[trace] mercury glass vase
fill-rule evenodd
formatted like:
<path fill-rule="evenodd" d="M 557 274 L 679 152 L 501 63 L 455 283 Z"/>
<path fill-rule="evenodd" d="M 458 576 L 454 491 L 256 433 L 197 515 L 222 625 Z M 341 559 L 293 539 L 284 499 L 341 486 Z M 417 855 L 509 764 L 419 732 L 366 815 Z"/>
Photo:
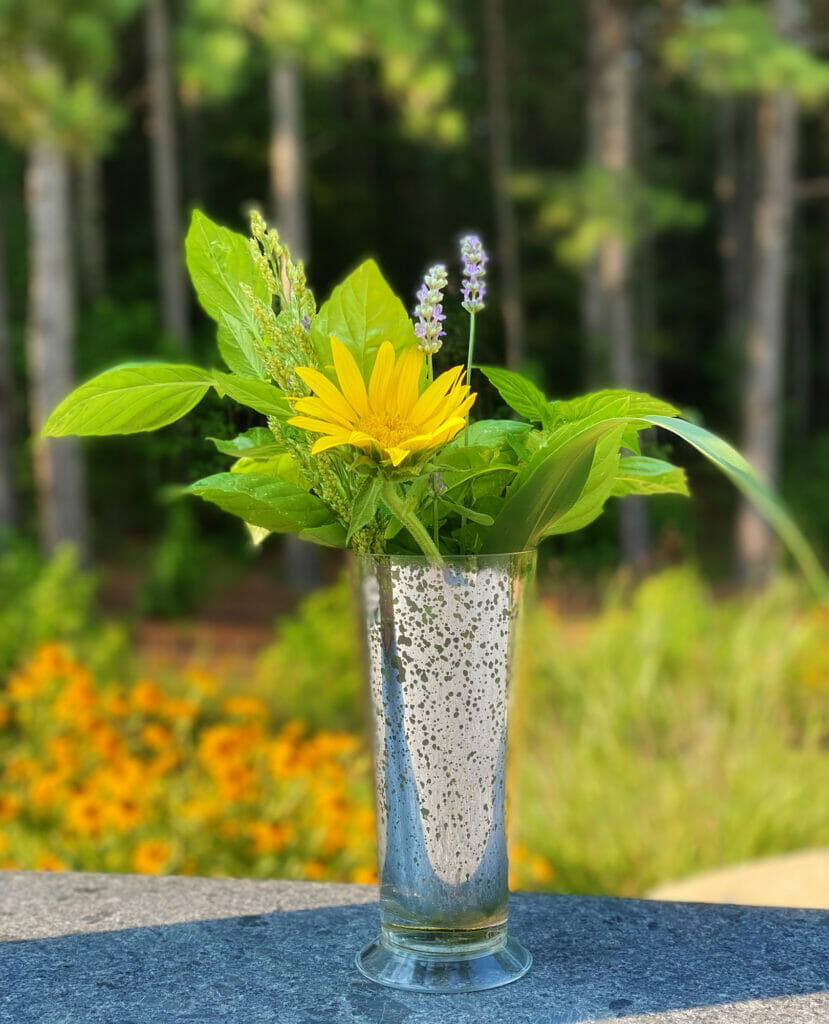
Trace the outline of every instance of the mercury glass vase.
<path fill-rule="evenodd" d="M 531 956 L 508 932 L 508 868 L 504 802 L 508 698 L 516 651 L 521 607 L 535 570 L 535 551 L 514 554 L 446 557 L 443 566 L 418 556 L 356 555 L 361 594 L 373 720 L 381 926 L 380 935 L 357 956 L 358 968 L 371 980 L 396 988 L 457 993 L 501 986 L 519 978 L 530 968 Z"/>

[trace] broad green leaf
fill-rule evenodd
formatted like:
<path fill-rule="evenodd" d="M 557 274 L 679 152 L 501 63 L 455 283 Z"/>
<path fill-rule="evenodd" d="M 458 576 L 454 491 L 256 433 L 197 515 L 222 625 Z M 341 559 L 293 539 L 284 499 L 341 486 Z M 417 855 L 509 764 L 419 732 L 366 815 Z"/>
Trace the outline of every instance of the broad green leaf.
<path fill-rule="evenodd" d="M 589 477 L 597 442 L 603 434 L 620 426 L 619 420 L 611 420 L 606 424 L 592 425 L 564 444 L 553 449 L 541 448 L 520 473 L 493 525 L 484 539 L 484 552 L 491 553 L 518 551 L 534 547 L 561 517 L 575 505 L 583 491 Z"/>
<path fill-rule="evenodd" d="M 319 498 L 286 481 L 266 475 L 253 473 L 234 474 L 227 472 L 213 475 L 191 484 L 188 491 L 243 519 L 246 523 L 275 532 L 298 532 L 327 525 L 334 521 L 332 513 Z"/>
<path fill-rule="evenodd" d="M 495 387 L 506 404 L 526 419 L 532 422 L 546 423 L 548 418 L 548 404 L 545 396 L 535 384 L 516 372 L 497 367 L 479 366 L 478 368 Z"/>
<path fill-rule="evenodd" d="M 261 346 L 260 331 L 249 300 L 240 289 L 240 284 L 247 285 L 256 297 L 269 304 L 271 297 L 253 259 L 248 239 L 213 222 L 199 210 L 194 210 L 185 243 L 185 250 L 187 266 L 201 305 L 218 326 L 218 343 L 222 357 L 233 372 L 241 376 L 265 380 L 266 369 L 257 349 Z"/>
<path fill-rule="evenodd" d="M 346 548 L 346 531 L 341 523 L 333 521 L 322 526 L 304 529 L 299 532 L 299 538 L 322 546 L 333 548 Z"/>
<path fill-rule="evenodd" d="M 582 529 L 601 515 L 607 500 L 611 495 L 621 459 L 620 448 L 626 425 L 621 424 L 598 438 L 588 478 L 582 491 L 574 505 L 556 519 L 551 528 L 545 531 L 545 536 L 562 534 Z"/>
<path fill-rule="evenodd" d="M 621 458 L 611 492 L 612 497 L 621 497 L 631 494 L 651 495 L 662 494 L 671 494 L 690 495 L 685 472 L 682 468 L 660 459 L 638 456 Z"/>
<path fill-rule="evenodd" d="M 262 342 L 257 323 L 255 327 L 257 333 L 254 334 L 252 326 L 227 313 L 222 313 L 217 330 L 217 344 L 220 354 L 230 371 L 241 377 L 256 379 L 267 379 L 267 370 L 261 353 Z"/>
<path fill-rule="evenodd" d="M 213 371 L 212 379 L 218 393 L 230 397 L 235 401 L 265 415 L 272 416 L 284 421 L 293 415 L 293 410 L 287 398 L 279 388 L 269 382 Z"/>
<path fill-rule="evenodd" d="M 352 506 L 352 513 L 346 540 L 350 541 L 352 536 L 369 523 L 374 517 L 378 509 L 382 480 L 379 474 L 372 476 L 367 476 L 363 478 L 361 485 L 354 498 Z"/>
<path fill-rule="evenodd" d="M 284 452 L 285 447 L 267 427 L 254 427 L 232 439 L 206 438 L 212 441 L 219 452 L 236 457 L 264 458 Z"/>
<path fill-rule="evenodd" d="M 388 339 L 397 353 L 416 342 L 412 324 L 402 303 L 385 280 L 374 260 L 367 260 L 334 289 L 329 300 L 322 305 L 311 326 L 311 339 L 322 367 L 326 369 L 332 365 L 330 337 L 334 336 L 348 347 L 363 375 L 368 380 L 380 345 Z"/>
<path fill-rule="evenodd" d="M 751 502 L 787 546 L 814 590 L 825 599 L 829 599 L 829 580 L 808 542 L 783 504 L 740 453 L 722 439 L 697 425 L 681 419 L 659 415 L 646 415 L 641 418 L 672 432 L 693 446 L 722 471 Z"/>
<path fill-rule="evenodd" d="M 204 396 L 213 381 L 210 373 L 193 366 L 164 364 L 130 364 L 110 369 L 78 387 L 63 400 L 48 418 L 43 430 L 43 436 L 126 434 L 153 430 L 178 420 L 193 408 Z"/>

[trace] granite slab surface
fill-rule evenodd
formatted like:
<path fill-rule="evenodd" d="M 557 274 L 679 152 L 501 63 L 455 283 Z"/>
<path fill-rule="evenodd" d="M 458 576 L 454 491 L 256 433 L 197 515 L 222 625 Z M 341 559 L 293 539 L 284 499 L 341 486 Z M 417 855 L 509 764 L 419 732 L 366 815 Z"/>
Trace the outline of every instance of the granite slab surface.
<path fill-rule="evenodd" d="M 540 894 L 517 894 L 511 898 L 510 929 L 535 955 L 531 973 L 515 984 L 489 992 L 449 996 L 405 992 L 377 987 L 360 976 L 353 963 L 356 952 L 376 935 L 379 920 L 374 887 L 292 882 L 21 872 L 1 872 L 0 889 L 0 1024 L 349 1024 L 576 1024 L 614 1020 L 668 1024 L 825 1024 L 829 1019 L 829 912 Z"/>

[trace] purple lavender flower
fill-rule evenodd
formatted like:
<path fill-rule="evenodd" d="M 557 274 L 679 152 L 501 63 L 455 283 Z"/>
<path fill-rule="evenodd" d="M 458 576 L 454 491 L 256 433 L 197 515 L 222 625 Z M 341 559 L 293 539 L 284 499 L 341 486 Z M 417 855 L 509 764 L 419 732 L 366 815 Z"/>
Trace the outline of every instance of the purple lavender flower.
<path fill-rule="evenodd" d="M 423 284 L 417 293 L 418 303 L 414 311 L 418 321 L 414 328 L 420 350 L 428 354 L 435 354 L 442 345 L 441 339 L 445 334 L 440 325 L 446 318 L 442 310 L 443 291 L 447 283 L 447 273 L 445 265 L 437 264 L 429 269 L 425 276 Z"/>
<path fill-rule="evenodd" d="M 463 307 L 469 314 L 474 314 L 483 310 L 486 291 L 485 279 L 485 266 L 489 259 L 477 235 L 465 236 L 461 241 L 461 256 L 464 264 L 462 285 Z"/>

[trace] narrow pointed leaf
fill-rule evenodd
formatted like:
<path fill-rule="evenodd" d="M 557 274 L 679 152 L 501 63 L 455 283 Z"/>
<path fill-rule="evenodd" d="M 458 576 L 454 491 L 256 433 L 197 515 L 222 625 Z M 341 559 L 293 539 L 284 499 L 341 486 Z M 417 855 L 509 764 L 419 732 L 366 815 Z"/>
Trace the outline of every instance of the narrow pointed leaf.
<path fill-rule="evenodd" d="M 760 515 L 768 522 L 788 548 L 815 592 L 829 600 L 829 579 L 808 542 L 783 504 L 740 453 L 724 440 L 695 424 L 678 418 L 658 415 L 645 415 L 640 418 L 672 432 L 693 446 L 722 471 L 751 502 Z"/>
<path fill-rule="evenodd" d="M 372 476 L 364 477 L 360 487 L 354 499 L 352 507 L 352 514 L 346 541 L 350 541 L 353 535 L 373 520 L 378 507 L 382 485 L 382 478 L 376 474 Z"/>

